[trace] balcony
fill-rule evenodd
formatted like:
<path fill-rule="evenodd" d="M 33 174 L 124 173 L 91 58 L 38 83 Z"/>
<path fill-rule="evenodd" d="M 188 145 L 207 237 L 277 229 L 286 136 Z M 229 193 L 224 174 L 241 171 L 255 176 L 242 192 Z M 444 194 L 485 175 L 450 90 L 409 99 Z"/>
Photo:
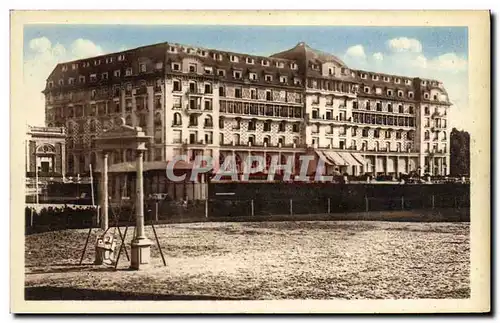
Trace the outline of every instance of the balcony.
<path fill-rule="evenodd" d="M 213 123 L 211 122 L 205 122 L 204 124 L 204 128 L 209 128 L 209 129 L 213 128 Z"/>

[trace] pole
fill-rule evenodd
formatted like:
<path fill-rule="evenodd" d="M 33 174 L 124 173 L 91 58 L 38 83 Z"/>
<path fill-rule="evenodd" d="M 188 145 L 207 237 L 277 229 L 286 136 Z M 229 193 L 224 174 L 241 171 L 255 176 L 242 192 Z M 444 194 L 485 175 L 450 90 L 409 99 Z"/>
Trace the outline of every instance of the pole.
<path fill-rule="evenodd" d="M 92 207 L 93 206 L 95 206 L 94 192 L 93 181 L 93 177 L 92 172 L 93 172 L 92 168 L 92 164 L 89 165 L 90 175 L 91 192 Z"/>
<path fill-rule="evenodd" d="M 143 203 L 144 199 L 143 184 L 143 151 L 139 150 L 137 153 L 136 168 L 137 166 L 136 177 L 136 222 L 137 234 L 136 238 L 141 239 L 145 238 L 144 223 L 144 207 Z"/>
<path fill-rule="evenodd" d="M 159 211 L 158 206 L 158 201 L 156 201 L 155 206 L 155 221 L 158 222 L 159 218 L 159 213 L 158 215 Z"/>
<path fill-rule="evenodd" d="M 436 208 L 435 207 L 435 197 L 436 196 L 432 195 L 432 201 L 431 199 L 432 203 L 432 209 Z"/>
<path fill-rule="evenodd" d="M 404 210 L 404 196 L 402 196 L 401 199 L 401 209 Z"/>
<path fill-rule="evenodd" d="M 36 194 L 36 203 L 38 206 L 39 202 L 39 194 L 38 177 L 38 165 L 35 165 L 35 176 L 36 184 L 35 182 Z"/>
<path fill-rule="evenodd" d="M 365 212 L 368 212 L 369 211 L 369 207 L 368 198 L 365 194 Z"/>
<path fill-rule="evenodd" d="M 330 205 L 331 202 L 329 197 L 328 199 L 328 214 L 330 214 L 331 208 L 331 203 Z"/>
<path fill-rule="evenodd" d="M 254 201 L 252 198 L 251 203 L 251 216 L 254 216 Z"/>
<path fill-rule="evenodd" d="M 293 206 L 292 199 L 290 199 L 290 215 L 293 215 Z"/>
<path fill-rule="evenodd" d="M 108 197 L 108 153 L 103 151 L 102 166 L 102 182 L 101 205 L 102 205 L 101 212 L 102 217 L 101 226 L 101 230 L 107 230 L 109 225 L 108 216 L 108 202 L 109 204 Z"/>
<path fill-rule="evenodd" d="M 208 199 L 205 199 L 205 217 L 208 218 Z"/>

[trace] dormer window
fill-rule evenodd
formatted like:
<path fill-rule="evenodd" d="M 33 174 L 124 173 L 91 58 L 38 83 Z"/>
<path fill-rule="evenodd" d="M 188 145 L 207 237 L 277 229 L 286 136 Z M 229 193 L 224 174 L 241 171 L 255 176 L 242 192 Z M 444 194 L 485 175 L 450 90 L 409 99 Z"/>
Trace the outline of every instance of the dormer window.
<path fill-rule="evenodd" d="M 181 70 L 181 66 L 180 63 L 172 63 L 172 70 L 175 71 L 179 71 Z"/>
<path fill-rule="evenodd" d="M 275 63 L 276 67 L 280 68 L 284 68 L 284 62 L 278 61 Z"/>
<path fill-rule="evenodd" d="M 377 81 L 379 79 L 378 75 L 372 75 L 372 80 Z"/>
<path fill-rule="evenodd" d="M 400 78 L 396 78 L 395 81 L 396 84 L 400 84 L 401 81 Z"/>
<path fill-rule="evenodd" d="M 230 55 L 230 61 L 236 63 L 240 62 L 239 61 L 239 60 L 238 56 L 234 55 Z"/>
<path fill-rule="evenodd" d="M 58 83 L 60 86 L 64 85 L 64 80 L 62 79 L 61 78 L 58 82 Z"/>
<path fill-rule="evenodd" d="M 341 74 L 343 75 L 347 74 L 347 72 L 346 68 L 341 68 Z"/>
<path fill-rule="evenodd" d="M 130 67 L 126 69 L 126 76 L 131 76 L 132 74 L 132 67 L 131 69 Z"/>
<path fill-rule="evenodd" d="M 427 81 L 424 80 L 420 83 L 424 86 L 427 85 Z"/>
<path fill-rule="evenodd" d="M 436 95 L 433 96 L 434 100 L 438 100 L 438 96 Z"/>
<path fill-rule="evenodd" d="M 403 91 L 398 91 L 398 97 L 403 97 Z"/>
<path fill-rule="evenodd" d="M 106 63 L 109 64 L 107 63 L 112 63 L 113 61 L 113 57 L 110 57 L 106 58 Z"/>
<path fill-rule="evenodd" d="M 78 64 L 77 63 L 73 63 L 72 65 L 72 69 L 74 70 L 78 68 Z"/>
<path fill-rule="evenodd" d="M 294 85 L 301 85 L 301 80 L 298 78 L 294 78 Z"/>
<path fill-rule="evenodd" d="M 427 99 L 429 98 L 429 94 L 428 93 L 424 93 L 424 98 Z"/>
<path fill-rule="evenodd" d="M 207 56 L 207 52 L 204 50 L 199 50 L 199 55 L 203 57 L 206 57 Z"/>
<path fill-rule="evenodd" d="M 411 85 L 411 80 L 407 79 L 405 81 L 406 86 L 407 85 Z"/>
<path fill-rule="evenodd" d="M 261 65 L 264 66 L 269 66 L 269 61 L 267 60 L 261 60 Z"/>
<path fill-rule="evenodd" d="M 99 58 L 98 60 L 94 60 L 94 64 L 95 66 L 100 65 L 101 62 Z"/>
<path fill-rule="evenodd" d="M 63 72 L 67 71 L 67 66 L 65 65 L 63 65 L 61 69 L 62 69 Z"/>
<path fill-rule="evenodd" d="M 393 94 L 392 90 L 387 90 L 387 94 L 388 96 L 392 96 Z"/>
<path fill-rule="evenodd" d="M 253 73 L 249 73 L 249 79 L 254 81 L 257 80 L 257 74 L 252 72 Z"/>
<path fill-rule="evenodd" d="M 334 72 L 334 68 L 328 68 L 328 74 L 330 75 L 334 75 L 335 73 Z"/>
<path fill-rule="evenodd" d="M 246 63 L 249 64 L 254 64 L 254 59 L 250 57 L 247 57 L 246 59 Z"/>
<path fill-rule="evenodd" d="M 186 52 L 189 54 L 193 54 L 194 52 L 195 51 L 191 48 L 187 48 Z"/>
<path fill-rule="evenodd" d="M 85 76 L 79 76 L 79 83 L 81 84 L 85 83 Z"/>
<path fill-rule="evenodd" d="M 217 71 L 217 75 L 221 77 L 224 77 L 225 75 L 225 70 L 219 69 Z"/>
<path fill-rule="evenodd" d="M 108 78 L 108 72 L 105 72 L 101 74 L 101 79 L 103 80 L 107 80 Z"/>
<path fill-rule="evenodd" d="M 291 62 L 290 67 L 292 70 L 297 70 L 298 69 L 298 65 L 296 63 L 292 63 Z"/>
<path fill-rule="evenodd" d="M 272 82 L 272 75 L 267 75 L 269 74 L 265 75 L 265 81 L 268 82 Z"/>
<path fill-rule="evenodd" d="M 408 97 L 411 99 L 413 99 L 414 95 L 414 93 L 412 92 L 408 92 Z"/>
<path fill-rule="evenodd" d="M 178 52 L 177 51 L 176 47 L 173 46 L 169 46 L 169 52 L 174 53 Z"/>
<path fill-rule="evenodd" d="M 140 71 L 141 73 L 145 73 L 146 71 L 146 64 L 142 63 L 143 64 L 139 64 Z"/>
<path fill-rule="evenodd" d="M 197 65 L 195 64 L 189 64 L 189 72 L 192 73 L 196 73 L 197 69 Z"/>
<path fill-rule="evenodd" d="M 69 85 L 73 85 L 75 80 L 72 76 L 71 78 L 68 79 L 68 83 Z"/>
<path fill-rule="evenodd" d="M 287 83 L 287 77 L 285 76 L 280 76 L 280 83 Z"/>
<path fill-rule="evenodd" d="M 213 68 L 211 67 L 204 67 L 204 70 L 205 74 L 209 74 L 209 75 L 213 74 Z"/>
<path fill-rule="evenodd" d="M 120 77 L 121 73 L 121 71 L 119 70 L 115 70 L 113 75 L 115 76 L 113 77 Z"/>
<path fill-rule="evenodd" d="M 233 71 L 233 77 L 236 79 L 241 79 L 242 72 L 240 71 Z"/>
<path fill-rule="evenodd" d="M 97 78 L 96 74 L 91 74 L 90 77 L 90 82 L 94 82 L 98 79 Z"/>
<path fill-rule="evenodd" d="M 384 82 L 389 82 L 390 80 L 391 79 L 387 76 L 384 76 L 383 79 Z"/>
<path fill-rule="evenodd" d="M 362 73 L 360 74 L 361 78 L 362 79 L 366 79 L 367 78 L 367 74 L 366 73 Z"/>
<path fill-rule="evenodd" d="M 364 92 L 366 93 L 370 93 L 370 88 L 366 86 L 364 88 Z"/>
<path fill-rule="evenodd" d="M 54 84 L 53 85 L 53 81 L 49 81 L 48 84 L 48 88 L 52 88 Z"/>
<path fill-rule="evenodd" d="M 118 61 L 122 61 L 125 60 L 125 56 L 123 55 L 119 55 L 118 57 Z"/>
<path fill-rule="evenodd" d="M 319 65 L 315 64 L 312 64 L 311 67 L 313 70 L 319 70 Z"/>

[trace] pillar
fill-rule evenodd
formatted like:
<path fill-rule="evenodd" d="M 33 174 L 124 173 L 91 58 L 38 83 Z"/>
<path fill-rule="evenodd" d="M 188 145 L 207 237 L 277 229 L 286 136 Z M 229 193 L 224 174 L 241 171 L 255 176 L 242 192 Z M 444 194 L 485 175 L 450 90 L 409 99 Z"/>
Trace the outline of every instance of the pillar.
<path fill-rule="evenodd" d="M 143 162 L 144 150 L 137 150 L 136 165 L 136 226 L 135 235 L 131 245 L 131 269 L 138 270 L 148 266 L 150 259 L 150 251 L 151 241 L 145 236 L 144 223 L 144 201 L 143 178 Z"/>
<path fill-rule="evenodd" d="M 101 230 L 107 230 L 109 225 L 108 216 L 108 200 L 109 202 L 108 193 L 108 152 L 102 152 L 102 166 L 101 195 Z"/>

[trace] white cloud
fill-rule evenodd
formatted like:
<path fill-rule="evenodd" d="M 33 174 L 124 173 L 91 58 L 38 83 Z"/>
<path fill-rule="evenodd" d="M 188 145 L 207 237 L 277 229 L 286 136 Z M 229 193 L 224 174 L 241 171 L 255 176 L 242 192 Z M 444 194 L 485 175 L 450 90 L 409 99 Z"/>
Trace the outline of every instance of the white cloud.
<path fill-rule="evenodd" d="M 356 58 L 362 58 L 362 59 L 366 58 L 366 53 L 365 55 L 364 47 L 361 45 L 356 45 L 348 48 L 346 52 L 346 56 Z"/>
<path fill-rule="evenodd" d="M 381 52 L 377 52 L 373 54 L 373 59 L 376 61 L 383 61 L 384 57 L 382 53 Z"/>
<path fill-rule="evenodd" d="M 459 56 L 454 53 L 447 53 L 434 58 L 429 63 L 432 68 L 438 70 L 444 70 L 452 72 L 459 72 L 463 71 L 467 69 L 467 60 L 464 58 Z"/>
<path fill-rule="evenodd" d="M 24 58 L 23 71 L 23 84 L 24 82 L 23 108 L 26 112 L 26 123 L 34 125 L 43 125 L 45 118 L 45 105 L 44 96 L 41 92 L 45 87 L 45 83 L 47 78 L 57 64 L 63 62 L 103 54 L 104 52 L 103 48 L 87 39 L 77 39 L 70 44 L 67 49 L 64 45 L 58 43 L 54 44 L 46 37 L 38 37 L 30 40 L 28 44 L 29 48 Z"/>
<path fill-rule="evenodd" d="M 391 39 L 387 41 L 387 44 L 389 48 L 392 52 L 409 52 L 418 53 L 422 52 L 422 45 L 419 40 L 412 38 L 402 37 L 397 38 Z"/>

